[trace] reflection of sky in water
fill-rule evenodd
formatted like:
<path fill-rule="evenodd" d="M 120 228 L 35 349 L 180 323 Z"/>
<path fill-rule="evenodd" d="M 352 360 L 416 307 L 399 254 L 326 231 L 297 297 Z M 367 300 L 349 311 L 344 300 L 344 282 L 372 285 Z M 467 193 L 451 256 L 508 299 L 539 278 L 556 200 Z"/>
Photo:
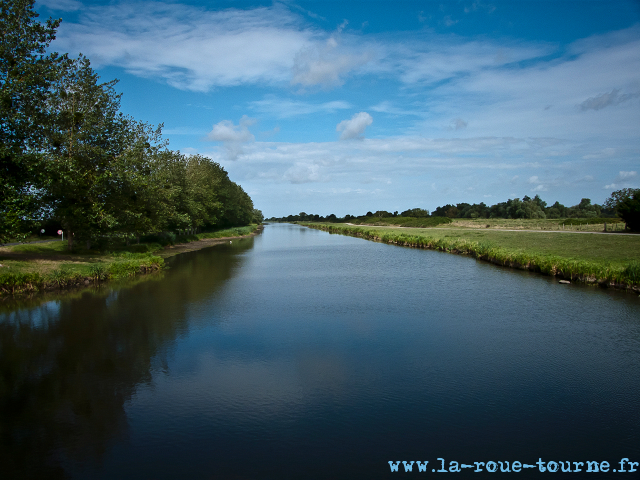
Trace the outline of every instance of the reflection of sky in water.
<path fill-rule="evenodd" d="M 138 443 L 161 437 L 166 428 L 179 437 L 189 434 L 194 422 L 198 424 L 201 443 L 211 442 L 216 430 L 234 428 L 259 437 L 292 422 L 305 424 L 318 417 L 331 426 L 339 420 L 352 425 L 354 417 L 375 424 L 381 411 L 392 411 L 401 424 L 438 425 L 450 420 L 452 431 L 468 430 L 471 437 L 479 434 L 478 423 L 488 428 L 492 422 L 528 425 L 533 411 L 545 416 L 554 410 L 554 402 L 570 402 L 577 411 L 597 411 L 620 386 L 638 389 L 638 379 L 620 377 L 618 385 L 609 384 L 610 371 L 626 361 L 640 369 L 639 359 L 630 360 L 624 351 L 637 349 L 640 326 L 632 321 L 639 308 L 637 300 L 616 293 L 582 288 L 562 289 L 550 278 L 498 268 L 460 256 L 386 246 L 345 237 L 323 237 L 324 233 L 306 230 L 289 245 L 288 240 L 298 227 L 277 227 L 256 241 L 255 251 L 246 252 L 238 272 L 222 286 L 223 293 L 192 303 L 187 311 L 189 332 L 177 343 L 164 370 L 154 369 L 152 383 L 139 389 L 126 407 Z M 567 412 L 565 420 L 574 430 L 564 438 L 589 431 L 589 424 Z M 614 343 L 621 349 L 615 352 L 603 346 Z"/>
<path fill-rule="evenodd" d="M 0 323 L 27 325 L 35 329 L 43 329 L 48 327 L 51 322 L 57 321 L 60 310 L 60 300 L 46 302 L 36 307 L 22 309 L 4 314 L 0 313 Z"/>

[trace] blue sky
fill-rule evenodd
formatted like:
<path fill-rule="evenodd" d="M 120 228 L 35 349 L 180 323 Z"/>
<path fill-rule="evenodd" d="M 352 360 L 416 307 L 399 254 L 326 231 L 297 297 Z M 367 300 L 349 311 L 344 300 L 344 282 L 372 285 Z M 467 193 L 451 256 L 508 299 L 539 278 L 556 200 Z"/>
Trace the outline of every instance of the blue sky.
<path fill-rule="evenodd" d="M 544 201 L 575 205 L 585 196 L 600 204 L 616 189 L 640 186 L 640 1 L 557 0 L 488 1 L 300 1 L 262 2 L 37 0 L 36 9 L 42 16 L 64 19 L 51 50 L 87 55 L 104 81 L 119 78 L 123 112 L 150 124 L 162 124 L 171 149 L 206 155 L 225 167 L 233 180 L 242 185 L 267 217 L 302 212 L 341 216 L 379 210 L 398 211 L 418 207 L 432 210 L 439 205 L 462 202 L 494 204 L 512 198 L 539 194 Z"/>

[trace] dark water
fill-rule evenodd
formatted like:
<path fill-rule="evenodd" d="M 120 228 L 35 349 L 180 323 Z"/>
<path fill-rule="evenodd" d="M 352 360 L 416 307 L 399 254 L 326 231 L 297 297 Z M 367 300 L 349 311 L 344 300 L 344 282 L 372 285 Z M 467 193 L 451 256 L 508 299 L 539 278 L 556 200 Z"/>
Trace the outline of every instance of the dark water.
<path fill-rule="evenodd" d="M 635 295 L 577 286 L 562 286 L 548 277 L 508 270 L 460 256 L 385 245 L 289 225 L 273 225 L 258 237 L 175 257 L 163 278 L 150 278 L 128 288 L 106 289 L 30 306 L 2 307 L 0 318 L 0 478 L 163 479 L 183 478 L 262 479 L 361 479 L 437 476 L 443 458 L 446 468 L 469 464 L 453 478 L 541 478 L 549 475 L 536 468 L 508 474 L 476 472 L 474 462 L 588 461 L 609 462 L 611 473 L 622 457 L 640 463 L 640 301 Z M 425 474 L 414 464 L 412 473 L 392 473 L 388 461 L 429 461 Z M 612 475 L 573 473 L 568 478 L 608 478 Z M 640 469 L 614 478 L 640 478 Z"/>

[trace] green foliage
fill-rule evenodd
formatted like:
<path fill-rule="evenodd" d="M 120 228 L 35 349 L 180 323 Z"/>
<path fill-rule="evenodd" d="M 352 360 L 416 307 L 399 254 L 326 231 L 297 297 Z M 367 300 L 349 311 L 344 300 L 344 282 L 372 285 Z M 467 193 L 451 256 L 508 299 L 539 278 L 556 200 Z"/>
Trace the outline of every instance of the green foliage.
<path fill-rule="evenodd" d="M 32 221 L 42 214 L 43 208 L 39 201 L 37 188 L 41 178 L 41 158 L 39 151 L 43 144 L 48 123 L 46 101 L 50 86 L 55 79 L 58 62 L 62 59 L 56 54 L 46 55 L 46 49 L 55 36 L 60 20 L 37 21 L 37 13 L 33 10 L 34 0 L 1 0 L 0 5 L 0 239 L 1 244 L 12 238 L 18 237 L 28 231 Z"/>
<path fill-rule="evenodd" d="M 414 208 L 402 212 L 400 215 L 403 217 L 407 217 L 420 218 L 429 217 L 430 215 L 429 210 L 427 210 L 419 208 Z M 386 216 L 391 216 L 391 214 L 390 214 Z"/>
<path fill-rule="evenodd" d="M 640 284 L 640 262 L 636 261 L 633 261 L 626 266 L 622 274 L 627 278 L 633 283 Z"/>
<path fill-rule="evenodd" d="M 38 222 L 52 221 L 62 226 L 70 250 L 83 241 L 88 249 L 97 242 L 103 248 L 114 242 L 103 239 L 140 237 L 169 230 L 182 230 L 192 234 L 203 228 L 246 225 L 263 217 L 244 190 L 229 179 L 226 171 L 218 164 L 200 155 L 187 156 L 168 150 L 166 141 L 161 139 L 161 129 L 137 121 L 120 113 L 120 95 L 113 89 L 118 80 L 102 83 L 87 58 L 81 56 L 74 60 L 55 54 L 45 55 L 45 50 L 54 38 L 59 21 L 37 22 L 32 0 L 0 0 L 2 7 L 0 11 L 0 184 L 0 243 L 27 233 Z"/>
<path fill-rule="evenodd" d="M 607 209 L 612 210 L 617 213 L 618 207 L 622 202 L 632 197 L 634 193 L 640 192 L 640 189 L 627 188 L 623 188 L 623 189 L 612 192 L 609 198 L 603 203 L 603 207 Z"/>
<path fill-rule="evenodd" d="M 102 281 L 107 279 L 108 275 L 107 270 L 104 265 L 100 264 L 95 264 L 90 267 L 89 276 L 95 281 Z"/>
<path fill-rule="evenodd" d="M 640 231 L 640 189 L 633 192 L 631 196 L 620 201 L 616 208 L 619 215 L 625 222 L 627 226 L 630 230 L 635 232 Z"/>

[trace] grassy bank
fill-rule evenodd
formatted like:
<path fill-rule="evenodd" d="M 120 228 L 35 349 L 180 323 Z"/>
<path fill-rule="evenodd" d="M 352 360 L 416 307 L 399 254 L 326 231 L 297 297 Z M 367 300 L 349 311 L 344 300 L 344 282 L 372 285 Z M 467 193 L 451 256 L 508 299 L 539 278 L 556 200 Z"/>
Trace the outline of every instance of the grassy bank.
<path fill-rule="evenodd" d="M 350 223 L 358 225 L 389 226 L 394 226 L 418 228 L 428 228 L 437 226 L 450 224 L 452 220 L 446 217 L 424 217 L 420 218 L 410 217 L 398 217 L 383 217 L 379 218 L 373 217 L 361 218 L 357 218 L 350 220 Z"/>
<path fill-rule="evenodd" d="M 454 227 L 480 229 L 505 229 L 528 230 L 561 231 L 585 231 L 600 232 L 604 231 L 613 232 L 622 232 L 626 229 L 624 222 L 618 218 L 606 218 L 530 219 L 465 219 L 441 217 L 414 218 L 410 217 L 385 217 L 381 218 L 371 217 L 351 219 L 349 223 L 359 225 L 382 226 L 391 226 L 421 228 L 438 227 Z"/>
<path fill-rule="evenodd" d="M 307 226 L 330 232 L 361 237 L 367 239 L 411 247 L 435 249 L 452 253 L 465 254 L 499 265 L 534 271 L 564 279 L 620 288 L 625 288 L 640 292 L 640 236 L 610 235 L 599 235 L 553 232 L 512 232 L 487 229 L 441 228 L 407 230 L 390 227 L 359 227 L 334 224 L 307 224 Z"/>
<path fill-rule="evenodd" d="M 107 252 L 79 249 L 70 252 L 67 248 L 66 242 L 58 241 L 43 243 L 25 244 L 0 248 L 0 295 L 8 295 L 85 286 L 110 280 L 129 277 L 161 270 L 164 266 L 164 257 L 171 256 L 173 252 L 165 254 L 165 247 L 170 247 L 176 243 L 187 243 L 205 240 L 205 247 L 209 245 L 206 240 L 245 236 L 257 230 L 258 225 L 251 225 L 186 236 L 166 235 L 156 238 L 151 237 L 149 242 L 119 247 L 115 250 Z M 198 249 L 194 243 L 189 250 Z"/>

